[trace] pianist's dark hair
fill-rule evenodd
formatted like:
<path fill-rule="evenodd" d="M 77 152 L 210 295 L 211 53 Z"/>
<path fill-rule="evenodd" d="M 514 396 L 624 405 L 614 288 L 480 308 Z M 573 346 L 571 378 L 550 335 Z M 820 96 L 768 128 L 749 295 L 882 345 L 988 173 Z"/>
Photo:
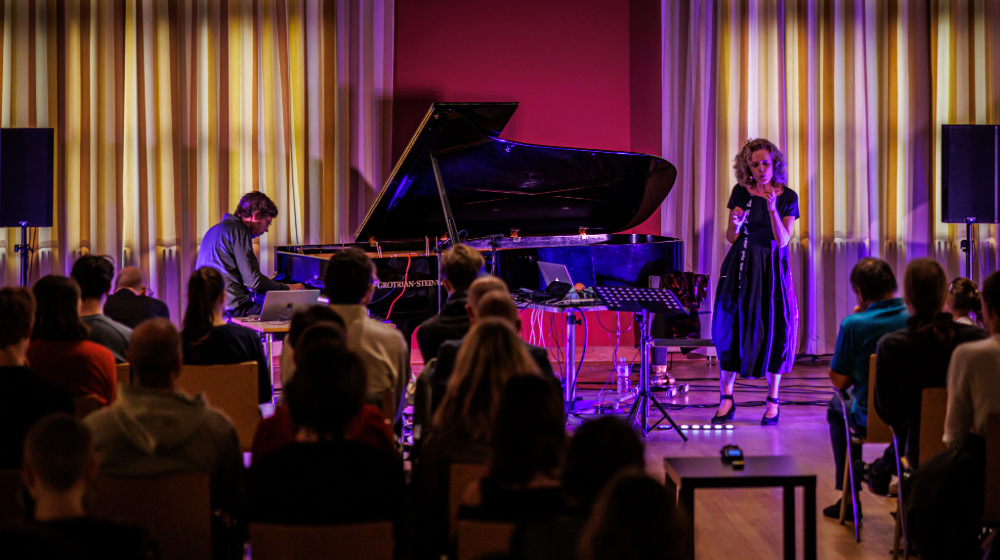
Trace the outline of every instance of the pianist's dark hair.
<path fill-rule="evenodd" d="M 213 314 L 215 307 L 225 288 L 225 282 L 222 276 L 216 269 L 209 267 L 201 267 L 192 273 L 188 286 L 188 302 L 182 322 L 182 335 L 184 354 L 186 358 L 195 357 L 199 350 L 198 346 L 211 335 L 213 324 Z"/>
<path fill-rule="evenodd" d="M 374 264 L 364 251 L 355 247 L 351 247 L 335 252 L 329 259 L 324 279 L 326 293 L 331 304 L 359 304 L 372 284 L 375 273 Z"/>
<path fill-rule="evenodd" d="M 270 200 L 265 193 L 258 191 L 252 191 L 242 196 L 234 213 L 237 218 L 251 218 L 254 213 L 258 212 L 263 216 L 268 216 L 274 219 L 278 214 L 278 210 L 274 202 Z"/>
<path fill-rule="evenodd" d="M 786 160 L 782 151 L 773 143 L 766 139 L 760 138 L 747 140 L 735 158 L 733 166 L 737 182 L 745 187 L 749 188 L 753 186 L 755 181 L 749 167 L 753 152 L 760 150 L 766 150 L 771 155 L 773 162 L 773 175 L 772 182 L 783 187 L 787 186 L 788 181 Z"/>

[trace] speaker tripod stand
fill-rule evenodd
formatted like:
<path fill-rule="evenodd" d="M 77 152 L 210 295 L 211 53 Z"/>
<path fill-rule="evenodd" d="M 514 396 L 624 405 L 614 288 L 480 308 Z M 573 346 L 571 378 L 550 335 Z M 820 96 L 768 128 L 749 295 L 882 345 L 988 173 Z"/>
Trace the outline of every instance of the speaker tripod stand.
<path fill-rule="evenodd" d="M 15 245 L 15 253 L 20 253 L 21 264 L 20 271 L 20 285 L 23 287 L 28 287 L 29 280 L 28 275 L 28 268 L 30 264 L 31 254 L 34 250 L 29 240 L 28 236 L 29 222 L 22 220 L 19 224 L 21 228 L 21 244 Z"/>

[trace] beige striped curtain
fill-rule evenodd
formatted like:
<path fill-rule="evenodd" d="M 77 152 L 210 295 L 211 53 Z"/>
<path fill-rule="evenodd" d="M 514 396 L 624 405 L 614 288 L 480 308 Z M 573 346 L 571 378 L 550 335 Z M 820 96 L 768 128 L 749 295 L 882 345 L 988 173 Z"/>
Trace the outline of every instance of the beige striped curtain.
<path fill-rule="evenodd" d="M 167 302 L 177 322 L 202 235 L 251 190 L 265 191 L 281 210 L 269 234 L 258 240 L 263 269 L 271 269 L 274 245 L 348 241 L 387 173 L 389 139 L 384 126 L 391 102 L 393 0 L 3 0 L 2 5 L 2 90 L 0 127 L 54 127 L 56 134 L 54 227 L 40 229 L 31 280 L 50 272 L 67 274 L 75 258 L 85 252 L 111 255 L 122 265 L 136 264 L 148 273 L 157 296 Z M 0 284 L 16 284 L 20 266 L 12 248 L 20 238 L 18 230 L 0 230 Z"/>
<path fill-rule="evenodd" d="M 678 183 L 662 210 L 663 233 L 686 240 L 686 269 L 716 276 L 728 246 L 724 237 L 728 196 L 735 183 L 731 161 L 746 138 L 766 137 L 780 144 L 789 160 L 789 184 L 800 196 L 801 216 L 790 245 L 800 305 L 800 352 L 812 354 L 832 353 L 839 324 L 855 305 L 847 280 L 851 268 L 862 255 L 884 258 L 900 275 L 908 259 L 935 256 L 954 277 L 963 271 L 957 242 L 965 236 L 964 228 L 940 223 L 940 125 L 1000 123 L 1000 3 L 987 0 L 663 0 L 663 156 L 678 165 Z M 983 259 L 976 280 L 999 265 L 996 226 L 981 226 Z"/>

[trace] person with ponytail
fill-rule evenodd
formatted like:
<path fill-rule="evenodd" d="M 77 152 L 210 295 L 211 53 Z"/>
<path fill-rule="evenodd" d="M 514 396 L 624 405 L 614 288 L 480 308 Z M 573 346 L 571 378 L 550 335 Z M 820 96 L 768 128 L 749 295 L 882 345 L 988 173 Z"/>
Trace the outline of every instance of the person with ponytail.
<path fill-rule="evenodd" d="M 956 323 L 981 327 L 983 326 L 982 306 L 977 284 L 968 278 L 959 277 L 952 281 L 948 288 L 948 296 L 945 304 L 944 311 L 952 315 Z"/>
<path fill-rule="evenodd" d="M 946 275 L 940 264 L 929 258 L 921 258 L 910 262 L 904 274 L 903 283 L 904 300 L 910 313 L 905 329 L 885 336 L 880 340 L 876 354 L 876 375 L 874 391 L 875 408 L 880 418 L 892 427 L 912 468 L 918 467 L 921 399 L 923 389 L 931 387 L 946 387 L 949 363 L 954 349 L 961 343 L 985 339 L 988 334 L 979 327 L 954 321 L 952 314 L 943 311 L 949 292 Z M 895 469 L 895 458 L 887 456 L 869 465 L 860 465 L 865 479 L 876 493 L 884 494 L 888 489 L 889 481 Z"/>
<path fill-rule="evenodd" d="M 272 394 L 272 383 L 262 343 L 254 331 L 240 326 L 227 323 L 225 319 L 226 282 L 218 271 L 210 267 L 200 267 L 192 274 L 188 284 L 188 303 L 184 314 L 182 335 L 184 364 L 195 365 L 208 365 L 231 364 L 253 361 L 258 363 L 258 390 L 260 403 L 269 402 Z"/>

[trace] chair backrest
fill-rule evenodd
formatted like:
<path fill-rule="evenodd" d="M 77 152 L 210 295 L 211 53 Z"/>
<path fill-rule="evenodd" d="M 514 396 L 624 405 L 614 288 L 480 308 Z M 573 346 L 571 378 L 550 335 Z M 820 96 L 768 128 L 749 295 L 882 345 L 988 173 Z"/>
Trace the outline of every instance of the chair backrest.
<path fill-rule="evenodd" d="M 394 541 L 391 521 L 329 526 L 301 526 L 251 523 L 249 530 L 253 560 L 309 560 L 327 558 L 342 560 L 393 560 Z"/>
<path fill-rule="evenodd" d="M 892 430 L 878 415 L 875 408 L 874 403 L 876 373 L 876 357 L 873 353 L 870 357 L 869 374 L 868 409 L 867 432 L 865 439 L 865 443 L 892 443 Z"/>
<path fill-rule="evenodd" d="M 450 467 L 448 488 L 449 496 L 449 533 L 450 537 L 455 537 L 456 523 L 459 509 L 466 490 L 469 486 L 487 475 L 487 467 L 485 463 L 452 463 Z"/>
<path fill-rule="evenodd" d="M 224 412 L 234 424 L 242 448 L 245 452 L 251 448 L 255 432 L 261 416 L 258 400 L 257 362 L 245 362 L 236 364 L 202 366 L 184 365 L 176 383 L 176 387 L 192 395 L 205 393 L 211 406 Z"/>
<path fill-rule="evenodd" d="M 210 560 L 212 556 L 211 517 L 209 478 L 206 473 L 182 473 L 163 477 L 145 478 L 115 478 L 100 476 L 91 483 L 85 503 L 88 514 L 98 518 L 139 527 L 147 532 L 159 545 L 161 560 Z"/>
<path fill-rule="evenodd" d="M 2 469 L 0 473 L 0 530 L 7 529 L 21 525 L 26 521 L 23 501 L 21 471 L 16 469 Z"/>
<path fill-rule="evenodd" d="M 129 363 L 116 364 L 116 375 L 118 384 L 130 386 L 133 385 L 131 374 L 131 367 Z"/>
<path fill-rule="evenodd" d="M 393 389 L 385 389 L 385 390 L 378 392 L 377 395 L 380 399 L 383 416 L 391 422 L 395 417 L 396 405 Z"/>
<path fill-rule="evenodd" d="M 984 523 L 991 525 L 1000 524 L 1000 414 L 989 414 L 985 432 L 986 442 L 986 455 L 985 468 L 986 478 L 985 482 Z"/>
<path fill-rule="evenodd" d="M 460 519 L 457 522 L 457 560 L 475 560 L 490 555 L 507 555 L 510 551 L 510 542 L 517 524 L 508 522 L 485 521 Z"/>
<path fill-rule="evenodd" d="M 921 406 L 921 417 L 919 451 L 919 461 L 921 465 L 938 453 L 945 450 L 946 446 L 943 441 L 945 419 L 947 406 L 947 388 L 925 388 L 922 393 Z"/>
<path fill-rule="evenodd" d="M 99 409 L 103 406 L 100 398 L 93 394 L 86 394 L 88 395 L 78 396 L 73 398 L 75 403 L 76 417 L 81 420 L 93 412 Z"/>

